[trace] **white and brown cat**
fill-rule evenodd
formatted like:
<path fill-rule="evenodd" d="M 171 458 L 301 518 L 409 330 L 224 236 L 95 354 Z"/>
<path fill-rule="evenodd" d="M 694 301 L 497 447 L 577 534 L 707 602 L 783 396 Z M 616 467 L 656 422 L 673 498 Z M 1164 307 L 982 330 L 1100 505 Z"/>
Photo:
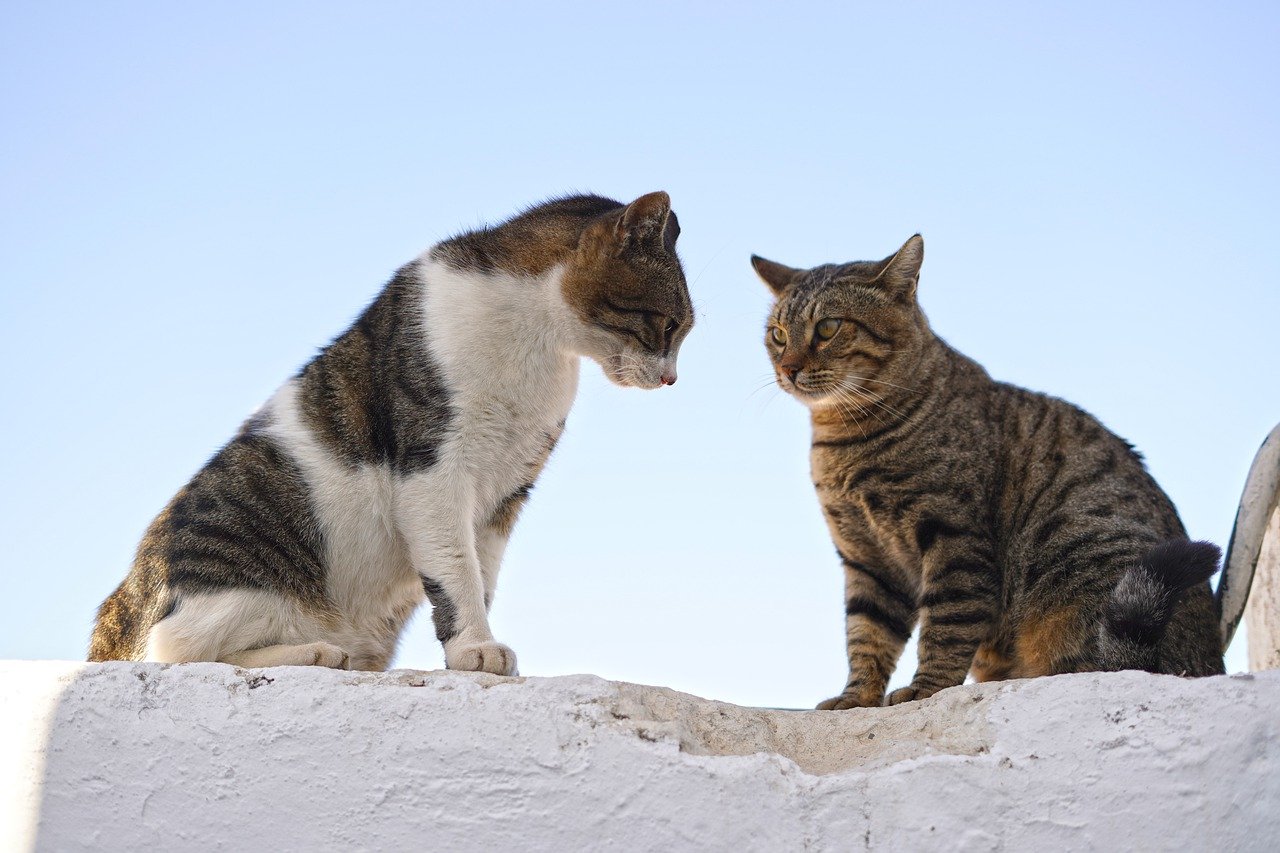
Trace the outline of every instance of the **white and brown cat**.
<path fill-rule="evenodd" d="M 487 619 L 505 546 L 519 512 L 559 436 L 575 396 L 580 356 L 593 358 L 615 384 L 649 389 L 675 383 L 677 353 L 694 320 L 685 279 L 674 245 L 680 229 L 666 192 L 654 192 L 625 204 L 590 194 L 542 203 L 497 227 L 479 229 L 439 243 L 400 270 L 354 324 L 285 384 L 173 499 L 148 529 L 129 574 L 99 608 L 89 660 L 220 661 L 247 666 L 314 665 L 375 670 L 387 668 L 409 615 L 427 598 L 449 668 L 513 675 L 517 660 L 511 649 L 495 640 Z"/>

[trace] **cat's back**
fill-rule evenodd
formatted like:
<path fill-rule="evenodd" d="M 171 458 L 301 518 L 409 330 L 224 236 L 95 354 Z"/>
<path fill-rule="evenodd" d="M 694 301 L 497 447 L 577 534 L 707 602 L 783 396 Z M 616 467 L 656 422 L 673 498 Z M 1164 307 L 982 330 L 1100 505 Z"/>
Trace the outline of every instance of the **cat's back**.
<path fill-rule="evenodd" d="M 1046 600 L 1056 600 L 1064 587 L 1090 590 L 1092 606 L 1099 606 L 1127 566 L 1134 565 L 1159 542 L 1186 537 L 1185 530 L 1170 499 L 1150 475 L 1139 452 L 1081 407 L 1059 398 L 1000 382 L 992 395 L 1001 425 L 991 483 L 991 515 L 995 546 L 1011 589 Z"/>
<path fill-rule="evenodd" d="M 1060 398 L 1005 383 L 995 383 L 991 396 L 993 414 L 999 419 L 998 466 L 1002 515 L 1008 522 L 1029 521 L 1031 515 L 1057 509 L 1069 514 L 1089 514 L 1098 518 L 1131 516 L 1148 520 L 1156 534 L 1170 536 L 1181 535 L 1181 528 L 1172 504 L 1148 472 L 1142 455 L 1130 444 L 1081 407 Z"/>

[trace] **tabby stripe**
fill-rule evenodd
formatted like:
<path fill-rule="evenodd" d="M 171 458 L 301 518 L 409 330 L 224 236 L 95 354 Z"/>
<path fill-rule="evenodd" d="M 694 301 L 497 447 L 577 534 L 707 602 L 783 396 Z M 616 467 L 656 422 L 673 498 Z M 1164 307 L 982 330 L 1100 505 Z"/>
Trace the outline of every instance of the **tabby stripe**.
<path fill-rule="evenodd" d="M 259 541 L 263 538 L 251 530 L 252 535 L 225 530 L 206 523 L 189 524 L 185 531 L 203 546 L 222 555 L 219 561 L 222 565 L 244 567 L 269 565 L 269 556 L 263 553 L 264 547 L 271 549 L 270 543 Z M 276 557 L 284 564 L 288 564 L 288 556 L 277 549 Z"/>
<path fill-rule="evenodd" d="M 959 609 L 938 613 L 931 609 L 927 614 L 927 623 L 932 626 L 964 626 L 988 622 L 992 617 L 990 607 L 975 608 Z"/>
<path fill-rule="evenodd" d="M 932 610 L 945 605 L 957 605 L 971 601 L 990 600 L 993 590 L 983 589 L 975 590 L 970 588 L 957 586 L 946 585 L 939 588 L 932 586 L 921 595 L 919 601 L 919 607 Z"/>
<path fill-rule="evenodd" d="M 400 456 L 401 466 L 415 469 L 433 467 L 438 459 L 439 443 L 433 442 L 429 444 L 416 444 L 405 447 Z"/>
<path fill-rule="evenodd" d="M 453 638 L 459 632 L 456 626 L 457 612 L 454 603 L 448 595 L 440 582 L 425 576 L 421 576 L 423 590 L 432 605 L 432 615 L 438 641 L 443 643 Z"/>
<path fill-rule="evenodd" d="M 851 672 L 864 673 L 869 669 L 881 684 L 887 682 L 892 673 L 893 666 L 896 661 L 896 654 L 890 659 L 882 648 L 878 653 L 871 653 L 856 651 L 851 648 L 848 655 Z M 860 683 L 865 683 L 865 679 L 851 679 L 849 684 Z"/>
<path fill-rule="evenodd" d="M 968 529 L 954 526 L 943 520 L 933 516 L 926 516 L 917 522 L 915 533 L 917 545 L 922 554 L 931 549 L 939 535 L 949 537 L 976 536 L 976 534 Z"/>
<path fill-rule="evenodd" d="M 867 325 L 855 319 L 851 321 L 862 331 L 879 344 L 887 346 L 892 342 L 889 339 L 882 336 L 877 333 Z"/>
<path fill-rule="evenodd" d="M 940 570 L 927 580 L 927 586 L 932 587 L 941 586 L 945 582 L 954 580 L 965 574 L 981 580 L 988 581 L 994 580 L 994 573 L 993 568 L 990 564 L 962 558 L 956 558 L 945 563 Z"/>
<path fill-rule="evenodd" d="M 1041 587 L 1051 591 L 1052 595 L 1063 600 L 1079 600 L 1085 595 L 1107 598 L 1118 582 L 1124 570 L 1138 564 L 1140 557 L 1127 547 L 1113 549 L 1099 554 L 1090 555 L 1087 561 L 1083 560 L 1063 566 L 1056 566 L 1042 578 Z M 1107 566 L 1115 568 L 1113 572 L 1099 571 Z M 1081 570 L 1082 566 L 1087 566 L 1088 570 Z"/>
<path fill-rule="evenodd" d="M 1105 550 L 1107 546 L 1131 543 L 1135 535 L 1128 530 L 1100 535 L 1095 531 L 1084 531 L 1075 535 L 1054 549 L 1043 552 L 1033 564 L 1027 567 L 1025 578 L 1025 588 L 1031 589 L 1065 571 L 1070 572 L 1078 570 L 1083 563 L 1096 563 Z"/>
<path fill-rule="evenodd" d="M 226 495 L 221 497 L 224 503 L 238 511 L 241 516 L 235 520 L 247 527 L 254 536 L 275 553 L 282 567 L 294 566 L 300 569 L 318 564 L 316 556 L 311 549 L 296 540 L 292 543 L 282 541 L 279 535 L 281 528 L 264 528 L 261 518 L 287 519 L 287 515 L 270 510 L 264 514 L 261 508 L 253 508 L 246 506 L 237 498 L 231 495 Z M 267 560 L 261 560 L 263 565 L 267 565 Z M 317 577 L 320 572 L 313 572 Z"/>
<path fill-rule="evenodd" d="M 634 330 L 608 323 L 601 320 L 597 320 L 596 325 L 621 335 L 629 336 L 638 342 L 645 350 L 650 349 L 650 344 L 639 333 Z"/>
<path fill-rule="evenodd" d="M 846 567 L 870 579 L 896 603 L 912 612 L 915 608 L 915 596 L 902 587 L 897 578 L 893 576 L 885 568 L 856 562 L 841 554 L 841 560 Z"/>
<path fill-rule="evenodd" d="M 1035 535 L 1035 540 L 1043 545 L 1048 543 L 1070 520 L 1063 512 L 1056 512 L 1047 517 L 1038 528 Z"/>
<path fill-rule="evenodd" d="M 887 361 L 887 357 L 882 357 L 868 351 L 859 349 L 852 352 L 849 354 L 858 356 L 872 363 L 872 366 L 877 369 L 881 368 Z M 873 407 L 876 404 L 866 404 Z"/>
<path fill-rule="evenodd" d="M 863 616 L 880 625 L 890 632 L 895 637 L 903 641 L 909 638 L 911 631 L 908 623 L 905 619 L 891 614 L 882 609 L 878 603 L 868 597 L 855 595 L 849 598 L 846 604 L 846 615 L 850 617 Z"/>
<path fill-rule="evenodd" d="M 1037 512 L 1040 502 L 1054 485 L 1054 477 L 1046 477 L 1029 500 L 1023 500 L 1019 505 L 1018 521 L 1017 527 L 1024 530 L 1029 521 Z"/>
<path fill-rule="evenodd" d="M 1104 457 L 1095 463 L 1086 471 L 1063 481 L 1051 477 L 1049 485 L 1056 486 L 1059 490 L 1055 497 L 1055 503 L 1059 504 L 1063 503 L 1070 492 L 1083 485 L 1092 485 L 1115 471 L 1117 464 L 1113 455 L 1109 453 Z"/>
<path fill-rule="evenodd" d="M 926 419 L 914 417 L 928 402 L 926 394 L 920 394 L 907 398 L 916 400 L 915 405 L 911 406 L 902 401 L 896 407 L 901 414 L 897 417 L 890 417 L 887 423 L 882 422 L 882 428 L 868 432 L 865 438 L 866 442 L 884 438 L 884 449 L 892 448 L 912 435 L 926 423 Z"/>
<path fill-rule="evenodd" d="M 627 315 L 637 315 L 645 319 L 647 319 L 650 312 L 638 308 L 622 306 L 606 296 L 601 299 L 601 304 L 617 313 Z"/>
<path fill-rule="evenodd" d="M 405 371 L 396 371 L 393 383 L 397 390 L 413 404 L 420 408 L 429 408 L 437 402 L 435 395 L 428 389 L 420 387 L 418 383 L 413 383 Z"/>

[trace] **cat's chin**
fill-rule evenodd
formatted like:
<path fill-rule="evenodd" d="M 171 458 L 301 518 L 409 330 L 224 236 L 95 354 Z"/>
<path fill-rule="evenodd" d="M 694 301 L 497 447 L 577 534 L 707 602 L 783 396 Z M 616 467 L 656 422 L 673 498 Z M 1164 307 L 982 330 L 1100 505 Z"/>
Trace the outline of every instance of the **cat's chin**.
<path fill-rule="evenodd" d="M 637 388 L 645 390 L 652 390 L 664 386 L 660 376 L 652 377 L 646 375 L 646 371 L 634 364 L 639 360 L 634 356 L 625 353 L 608 356 L 603 359 L 596 359 L 606 377 L 615 385 L 627 388 Z"/>
<path fill-rule="evenodd" d="M 836 403 L 836 398 L 828 389 L 808 389 L 792 385 L 784 388 L 789 394 L 806 406 L 813 408 Z"/>
<path fill-rule="evenodd" d="M 646 380 L 640 377 L 605 368 L 604 372 L 607 378 L 615 385 L 626 388 L 637 388 L 645 390 L 651 390 L 662 387 L 663 383 L 659 381 Z"/>

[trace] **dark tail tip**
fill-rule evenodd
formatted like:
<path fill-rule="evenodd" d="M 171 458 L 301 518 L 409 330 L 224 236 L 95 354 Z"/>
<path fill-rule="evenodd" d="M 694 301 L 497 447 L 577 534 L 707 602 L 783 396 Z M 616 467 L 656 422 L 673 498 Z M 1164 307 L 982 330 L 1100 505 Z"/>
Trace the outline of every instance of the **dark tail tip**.
<path fill-rule="evenodd" d="M 1100 652 L 1105 669 L 1142 669 L 1158 672 L 1158 647 L 1176 603 L 1182 592 L 1209 579 L 1217 570 L 1221 552 L 1213 543 L 1170 540 L 1155 546 L 1121 578 L 1106 607 L 1102 624 Z"/>
<path fill-rule="evenodd" d="M 1202 541 L 1170 540 L 1157 545 L 1148 552 L 1141 561 L 1142 569 L 1175 594 L 1208 580 L 1217 572 L 1222 551 L 1213 543 Z"/>

